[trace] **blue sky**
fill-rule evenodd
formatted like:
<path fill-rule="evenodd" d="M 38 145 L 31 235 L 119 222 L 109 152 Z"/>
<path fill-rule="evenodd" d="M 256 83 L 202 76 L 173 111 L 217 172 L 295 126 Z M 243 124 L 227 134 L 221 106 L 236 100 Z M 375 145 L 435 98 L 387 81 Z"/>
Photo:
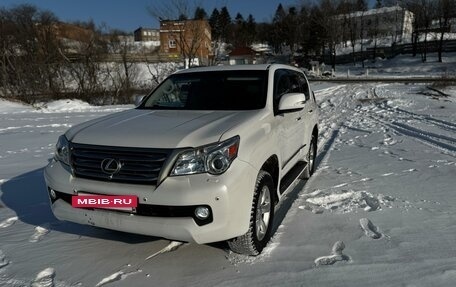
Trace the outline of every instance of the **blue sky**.
<path fill-rule="evenodd" d="M 158 0 L 0 0 L 0 6 L 9 8 L 13 5 L 25 3 L 32 4 L 40 8 L 52 11 L 62 21 L 86 20 L 93 19 L 97 25 L 104 23 L 110 27 L 123 30 L 127 32 L 133 31 L 140 26 L 158 28 L 158 22 L 148 12 L 146 8 L 157 4 Z M 279 3 L 281 3 L 285 6 L 295 5 L 302 1 L 296 0 L 194 0 L 189 0 L 191 6 L 200 2 L 210 16 L 213 9 L 227 6 L 233 19 L 238 11 L 246 18 L 249 13 L 253 15 L 257 22 L 265 21 L 269 21 L 272 17 Z"/>

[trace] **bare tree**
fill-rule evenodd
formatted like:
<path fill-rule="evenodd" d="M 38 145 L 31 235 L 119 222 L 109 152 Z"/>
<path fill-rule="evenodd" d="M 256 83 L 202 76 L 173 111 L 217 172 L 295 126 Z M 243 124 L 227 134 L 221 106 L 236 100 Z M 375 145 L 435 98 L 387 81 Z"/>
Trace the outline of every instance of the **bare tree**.
<path fill-rule="evenodd" d="M 134 89 L 136 86 L 138 78 L 138 67 L 129 57 L 133 51 L 133 45 L 128 36 L 118 31 L 112 31 L 110 37 L 108 44 L 108 51 L 114 55 L 119 56 L 120 62 L 108 63 L 106 64 L 108 74 L 111 78 L 115 101 L 119 103 L 126 103 L 130 102 L 133 95 Z"/>
<path fill-rule="evenodd" d="M 435 1 L 433 0 L 421 0 L 420 2 L 421 6 L 420 13 L 420 17 L 422 21 L 422 28 L 424 31 L 424 38 L 421 55 L 422 55 L 422 62 L 426 62 L 427 60 L 427 49 L 428 37 L 434 16 L 435 10 Z"/>
<path fill-rule="evenodd" d="M 62 79 L 60 74 L 62 69 L 63 59 L 58 51 L 61 47 L 61 43 L 57 39 L 55 31 L 55 26 L 58 20 L 51 12 L 40 10 L 34 6 L 25 4 L 14 7 L 8 10 L 4 9 L 0 11 L 1 73 L 1 83 L 4 94 L 17 97 L 21 100 L 28 102 L 33 102 L 38 100 L 38 96 L 47 96 L 58 97 L 63 86 Z"/>
<path fill-rule="evenodd" d="M 364 69 L 364 42 L 366 26 L 365 11 L 361 11 L 360 19 L 359 23 L 360 23 L 360 44 L 361 58 L 362 66 Z"/>
<path fill-rule="evenodd" d="M 323 28 L 325 41 L 325 45 L 324 46 L 328 47 L 330 58 L 331 66 L 333 70 L 335 70 L 336 58 L 337 52 L 336 47 L 339 42 L 340 44 L 340 38 L 341 26 L 339 21 L 337 21 L 337 15 L 339 14 L 336 8 L 337 1 L 333 0 L 322 0 L 320 4 L 320 15 L 319 24 Z"/>
<path fill-rule="evenodd" d="M 450 22 L 452 18 L 456 17 L 456 0 L 438 0 L 437 5 L 437 10 L 436 8 L 437 13 L 440 33 L 439 39 L 438 52 L 438 61 L 442 63 L 442 57 L 444 38 L 445 32 L 449 32 L 451 29 L 451 22 Z"/>
<path fill-rule="evenodd" d="M 421 58 L 423 62 L 426 62 L 427 58 L 428 43 L 427 39 L 431 28 L 433 18 L 435 17 L 436 5 L 436 0 L 404 0 L 404 3 L 408 10 L 412 11 L 415 17 L 414 22 L 414 33 L 413 37 L 414 47 L 414 57 L 416 54 L 416 49 L 421 36 L 423 40 L 420 45 Z"/>
<path fill-rule="evenodd" d="M 341 0 L 338 4 L 337 10 L 338 14 L 337 18 L 339 19 L 338 23 L 342 25 L 343 32 L 342 33 L 342 39 L 340 40 L 346 41 L 348 40 L 352 49 L 352 57 L 353 65 L 357 64 L 356 63 L 356 58 L 355 49 L 357 41 L 359 38 L 359 31 L 360 26 L 356 3 L 352 0 Z M 348 38 L 345 37 L 348 36 Z"/>
<path fill-rule="evenodd" d="M 102 63 L 103 57 L 107 50 L 104 42 L 95 30 L 88 41 L 79 43 L 77 53 L 79 56 L 77 60 L 73 61 L 66 57 L 67 67 L 69 74 L 74 86 L 73 90 L 76 97 L 90 103 L 103 103 L 103 97 L 106 93 L 107 74 Z"/>
<path fill-rule="evenodd" d="M 8 11 L 0 7 L 0 52 L 1 56 L 0 60 L 1 72 L 0 70 L 1 75 L 0 88 L 0 97 L 5 97 L 11 94 L 10 87 L 10 71 L 12 68 L 11 60 L 10 47 L 12 45 L 10 36 L 12 32 L 11 31 L 11 25 L 8 20 Z"/>
<path fill-rule="evenodd" d="M 151 63 L 146 61 L 144 64 L 145 64 L 150 76 L 150 86 L 148 86 L 148 89 L 152 89 L 159 85 L 165 78 L 177 70 L 178 66 L 176 63 Z"/>
<path fill-rule="evenodd" d="M 44 11 L 39 15 L 39 23 L 37 27 L 36 39 L 38 52 L 36 56 L 40 58 L 39 63 L 48 91 L 54 98 L 59 98 L 62 91 L 65 87 L 64 77 L 62 75 L 64 68 L 64 60 L 58 50 L 64 48 L 56 36 L 56 28 L 57 18 L 52 13 Z"/>
<path fill-rule="evenodd" d="M 381 31 L 380 26 L 379 15 L 380 14 L 376 13 L 373 16 L 373 23 L 370 24 L 372 25 L 368 25 L 367 33 L 368 37 L 374 41 L 373 53 L 372 58 L 375 63 L 377 56 L 377 51 L 378 39 L 381 35 L 383 31 Z"/>

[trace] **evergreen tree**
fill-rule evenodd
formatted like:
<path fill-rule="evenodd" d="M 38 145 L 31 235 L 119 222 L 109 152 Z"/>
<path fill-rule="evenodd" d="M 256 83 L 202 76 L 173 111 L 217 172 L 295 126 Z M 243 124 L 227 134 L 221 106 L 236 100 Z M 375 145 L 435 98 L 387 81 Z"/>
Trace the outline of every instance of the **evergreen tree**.
<path fill-rule="evenodd" d="M 202 20 L 207 19 L 207 15 L 208 16 L 204 8 L 197 6 L 199 7 L 196 7 L 194 14 L 194 19 L 197 20 Z"/>
<path fill-rule="evenodd" d="M 222 41 L 225 41 L 229 40 L 231 27 L 231 17 L 228 10 L 226 6 L 223 6 L 221 10 L 218 22 L 220 29 L 220 37 Z"/>
<path fill-rule="evenodd" d="M 281 3 L 280 3 L 277 8 L 273 19 L 273 22 L 280 22 L 284 20 L 286 15 L 286 13 Z"/>
<path fill-rule="evenodd" d="M 255 20 L 251 14 L 249 14 L 249 15 L 246 22 L 246 36 L 247 44 L 250 45 L 255 41 L 256 37 L 256 25 Z"/>
<path fill-rule="evenodd" d="M 235 24 L 236 24 L 240 25 L 244 23 L 244 19 L 241 13 L 238 12 L 236 15 L 235 20 Z"/>
<path fill-rule="evenodd" d="M 219 22 L 220 14 L 217 8 L 214 8 L 214 9 L 209 19 L 209 24 L 211 27 L 212 39 L 217 40 L 219 39 L 221 35 L 220 26 Z"/>
<path fill-rule="evenodd" d="M 284 22 L 284 38 L 285 42 L 289 47 L 292 52 L 294 51 L 295 45 L 297 42 L 299 24 L 298 17 L 296 7 L 290 7 L 288 11 L 288 13 L 285 17 Z"/>
<path fill-rule="evenodd" d="M 285 23 L 286 13 L 281 3 L 280 3 L 277 8 L 273 19 L 273 28 L 271 40 L 270 44 L 273 46 L 275 52 L 277 53 L 281 52 L 281 46 L 284 41 L 285 41 L 285 36 L 284 38 L 286 28 L 285 27 Z"/>
<path fill-rule="evenodd" d="M 356 10 L 359 11 L 367 11 L 368 7 L 368 5 L 366 1 L 367 0 L 357 0 L 356 3 Z"/>
<path fill-rule="evenodd" d="M 245 23 L 243 16 L 239 13 L 237 13 L 235 19 L 234 18 L 234 23 L 232 31 L 232 35 L 231 37 L 233 41 L 232 41 L 235 47 L 242 47 L 246 46 Z"/>
<path fill-rule="evenodd" d="M 376 0 L 376 2 L 374 8 L 377 9 L 384 7 L 383 6 L 382 0 Z"/>
<path fill-rule="evenodd" d="M 271 31 L 273 31 L 273 25 L 270 23 L 260 23 L 256 24 L 256 40 L 262 43 L 268 43 L 272 45 L 273 41 L 273 37 Z"/>

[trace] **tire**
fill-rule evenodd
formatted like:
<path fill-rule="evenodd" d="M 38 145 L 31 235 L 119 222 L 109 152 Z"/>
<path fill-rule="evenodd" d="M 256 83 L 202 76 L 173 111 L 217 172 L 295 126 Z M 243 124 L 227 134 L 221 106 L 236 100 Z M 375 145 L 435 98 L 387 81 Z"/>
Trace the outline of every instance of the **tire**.
<path fill-rule="evenodd" d="M 249 229 L 246 234 L 235 238 L 228 241 L 228 244 L 231 250 L 236 253 L 254 256 L 259 255 L 267 244 L 271 237 L 273 219 L 274 217 L 274 204 L 273 195 L 274 187 L 272 177 L 268 172 L 260 171 L 257 178 L 252 205 L 251 212 Z"/>
<path fill-rule="evenodd" d="M 310 146 L 307 154 L 305 160 L 307 162 L 307 166 L 304 171 L 301 177 L 301 179 L 309 179 L 313 174 L 315 170 L 315 163 L 317 151 L 317 144 L 316 139 L 314 135 L 312 135 L 311 140 Z"/>

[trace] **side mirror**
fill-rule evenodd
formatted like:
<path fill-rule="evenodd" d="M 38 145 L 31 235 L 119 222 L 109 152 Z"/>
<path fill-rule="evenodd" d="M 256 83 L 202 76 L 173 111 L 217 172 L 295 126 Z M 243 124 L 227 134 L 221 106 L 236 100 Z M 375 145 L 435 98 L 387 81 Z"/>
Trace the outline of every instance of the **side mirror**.
<path fill-rule="evenodd" d="M 304 93 L 288 93 L 281 96 L 278 108 L 279 112 L 284 112 L 288 111 L 297 110 L 304 108 L 306 100 L 305 95 Z"/>
<path fill-rule="evenodd" d="M 135 97 L 135 101 L 134 103 L 137 108 L 141 103 L 145 97 L 144 95 L 139 95 Z"/>

